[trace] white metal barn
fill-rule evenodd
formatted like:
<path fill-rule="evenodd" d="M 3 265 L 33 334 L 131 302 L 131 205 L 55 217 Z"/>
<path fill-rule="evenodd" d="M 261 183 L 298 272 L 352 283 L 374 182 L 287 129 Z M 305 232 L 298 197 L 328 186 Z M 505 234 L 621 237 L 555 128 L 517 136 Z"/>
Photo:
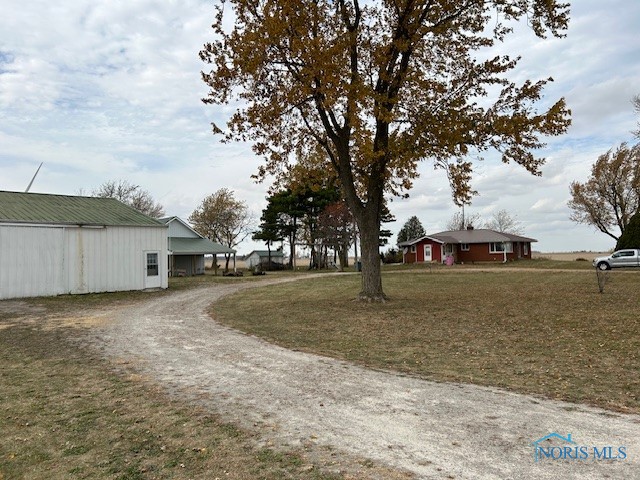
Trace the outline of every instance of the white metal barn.
<path fill-rule="evenodd" d="M 10 192 L 0 191 L 0 299 L 69 294 L 167 288 L 167 226 L 114 199 Z"/>

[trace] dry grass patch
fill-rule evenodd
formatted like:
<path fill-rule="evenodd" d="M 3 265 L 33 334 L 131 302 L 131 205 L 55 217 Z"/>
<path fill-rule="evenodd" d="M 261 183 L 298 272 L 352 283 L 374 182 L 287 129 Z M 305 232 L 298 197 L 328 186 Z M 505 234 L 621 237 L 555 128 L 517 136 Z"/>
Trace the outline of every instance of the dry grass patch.
<path fill-rule="evenodd" d="M 402 272 L 386 274 L 384 278 L 385 290 L 393 300 L 386 304 L 360 304 L 353 301 L 359 289 L 359 276 L 329 277 L 262 288 L 229 297 L 216 304 L 212 311 L 217 320 L 285 346 L 352 361 L 376 368 L 391 369 L 439 381 L 456 381 L 495 386 L 546 397 L 596 405 L 617 411 L 640 412 L 640 298 L 640 276 L 635 272 L 613 272 L 604 295 L 599 294 L 595 275 L 593 269 L 584 272 L 524 271 L 459 272 L 442 270 L 420 273 Z"/>

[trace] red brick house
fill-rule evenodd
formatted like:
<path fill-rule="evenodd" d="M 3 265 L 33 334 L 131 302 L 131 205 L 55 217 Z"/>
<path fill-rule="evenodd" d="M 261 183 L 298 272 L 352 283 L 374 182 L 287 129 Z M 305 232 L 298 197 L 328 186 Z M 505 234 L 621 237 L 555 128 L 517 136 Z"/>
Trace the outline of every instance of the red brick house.
<path fill-rule="evenodd" d="M 477 229 L 470 228 L 466 230 L 441 232 L 399 243 L 398 247 L 403 249 L 403 263 L 446 262 L 447 257 L 452 257 L 455 263 L 491 262 L 489 261 L 503 262 L 522 259 L 531 259 L 531 243 L 537 241 L 536 239 L 485 229 Z"/>

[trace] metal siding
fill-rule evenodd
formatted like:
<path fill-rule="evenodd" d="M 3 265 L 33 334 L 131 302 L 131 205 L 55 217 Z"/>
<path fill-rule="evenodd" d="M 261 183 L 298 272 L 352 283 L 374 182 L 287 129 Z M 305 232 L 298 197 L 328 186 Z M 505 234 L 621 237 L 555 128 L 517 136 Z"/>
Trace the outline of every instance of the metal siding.
<path fill-rule="evenodd" d="M 64 258 L 63 252 L 64 234 L 64 228 L 42 227 L 0 226 L 0 299 L 62 294 L 64 290 L 64 278 L 63 274 Z"/>
<path fill-rule="evenodd" d="M 145 261 L 144 251 L 160 251 L 159 265 L 163 288 L 167 287 L 166 229 L 126 227 L 108 227 L 104 229 L 81 229 L 83 234 L 84 254 L 84 269 L 86 292 L 137 290 L 144 288 Z"/>
<path fill-rule="evenodd" d="M 194 238 L 201 238 L 192 231 L 176 220 L 169 223 L 168 234 L 169 237 Z"/>
<path fill-rule="evenodd" d="M 0 225 L 0 299 L 71 293 L 84 293 L 143 289 L 145 272 L 144 251 L 160 251 L 159 264 L 162 288 L 168 288 L 167 269 L 167 228 L 123 227 L 89 228 L 85 227 L 40 226 L 14 226 Z"/>

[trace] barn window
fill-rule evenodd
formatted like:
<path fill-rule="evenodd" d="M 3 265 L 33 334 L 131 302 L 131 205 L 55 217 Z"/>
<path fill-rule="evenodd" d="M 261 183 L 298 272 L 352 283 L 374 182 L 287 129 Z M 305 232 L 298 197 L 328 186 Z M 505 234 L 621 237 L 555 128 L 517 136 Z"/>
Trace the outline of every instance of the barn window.
<path fill-rule="evenodd" d="M 158 257 L 158 253 L 147 253 L 147 276 L 156 276 L 159 274 Z"/>
<path fill-rule="evenodd" d="M 416 253 L 416 247 L 417 246 L 413 245 L 409 248 L 411 248 L 411 253 Z"/>
<path fill-rule="evenodd" d="M 463 243 L 459 245 L 461 246 L 460 247 L 461 251 L 469 251 L 470 249 L 469 244 L 467 243 Z"/>
<path fill-rule="evenodd" d="M 512 243 L 510 242 L 496 242 L 494 243 L 490 243 L 490 253 L 502 253 L 504 252 L 511 253 L 513 252 Z"/>

